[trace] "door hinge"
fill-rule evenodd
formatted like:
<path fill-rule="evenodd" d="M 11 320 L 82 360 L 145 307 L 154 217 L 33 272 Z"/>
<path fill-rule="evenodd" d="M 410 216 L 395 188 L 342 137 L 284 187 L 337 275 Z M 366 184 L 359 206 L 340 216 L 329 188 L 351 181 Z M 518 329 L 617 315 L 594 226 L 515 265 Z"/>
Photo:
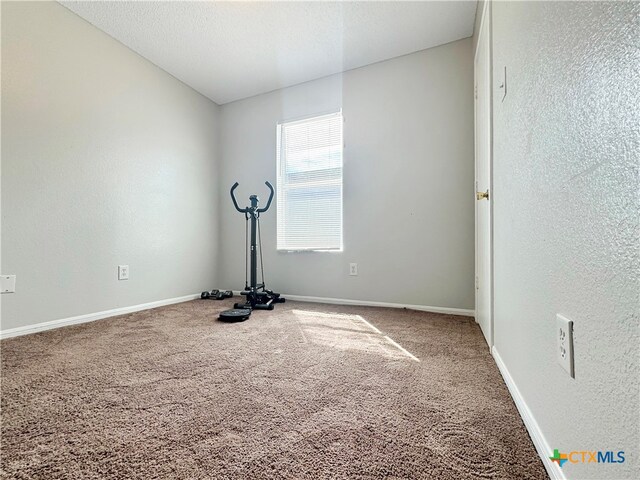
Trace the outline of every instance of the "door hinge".
<path fill-rule="evenodd" d="M 475 85 L 474 90 L 474 98 L 476 99 L 478 98 L 477 93 L 477 85 Z"/>
<path fill-rule="evenodd" d="M 478 289 L 479 289 L 479 279 L 477 275 L 475 278 L 475 288 Z"/>

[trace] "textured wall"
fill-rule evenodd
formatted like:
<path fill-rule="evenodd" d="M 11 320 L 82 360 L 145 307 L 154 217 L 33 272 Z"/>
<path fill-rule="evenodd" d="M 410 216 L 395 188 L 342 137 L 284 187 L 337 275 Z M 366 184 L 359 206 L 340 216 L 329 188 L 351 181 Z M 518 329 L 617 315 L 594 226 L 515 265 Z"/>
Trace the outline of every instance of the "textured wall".
<path fill-rule="evenodd" d="M 243 260 L 244 219 L 232 207 L 227 190 L 236 180 L 240 182 L 238 193 L 245 205 L 250 192 L 266 196 L 265 180 L 276 181 L 276 124 L 281 120 L 322 113 L 342 107 L 344 116 L 344 253 L 276 253 L 276 208 L 263 216 L 263 243 L 268 284 L 273 288 L 290 294 L 473 309 L 474 230 L 473 207 L 473 121 L 471 39 L 466 39 L 275 92 L 222 106 L 222 171 L 220 197 L 222 225 L 222 287 L 238 289 L 244 285 Z M 358 262 L 359 276 L 348 276 L 348 262 Z"/>
<path fill-rule="evenodd" d="M 56 319 L 191 294 L 215 284 L 217 253 L 217 106 L 55 2 L 2 3 L 2 273 L 17 274 L 17 293 L 2 296 L 2 330 Z M 130 264 L 130 281 L 117 281 L 117 264 Z"/>
<path fill-rule="evenodd" d="M 622 465 L 567 465 L 562 469 L 570 479 L 640 478 L 640 352 L 639 323 L 640 262 L 639 258 L 640 44 L 640 3 L 607 2 L 496 2 L 493 6 L 494 36 L 494 80 L 506 64 L 508 71 L 508 94 L 503 103 L 496 87 L 494 109 L 495 322 L 495 344 L 552 448 L 567 450 L 625 450 L 627 461 Z M 556 363 L 555 313 L 562 313 L 575 322 L 575 381 Z"/>

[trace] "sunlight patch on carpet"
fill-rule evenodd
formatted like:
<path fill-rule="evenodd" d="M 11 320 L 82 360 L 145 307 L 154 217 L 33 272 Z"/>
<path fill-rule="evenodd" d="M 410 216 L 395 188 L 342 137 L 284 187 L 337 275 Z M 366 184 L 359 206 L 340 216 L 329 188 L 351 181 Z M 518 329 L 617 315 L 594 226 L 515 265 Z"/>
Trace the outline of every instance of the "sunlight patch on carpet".
<path fill-rule="evenodd" d="M 305 340 L 318 345 L 326 346 L 342 350 L 355 350 L 395 359 L 410 359 L 419 363 L 419 359 L 359 315 L 342 314 L 300 310 L 291 310 L 298 319 L 301 332 Z"/>

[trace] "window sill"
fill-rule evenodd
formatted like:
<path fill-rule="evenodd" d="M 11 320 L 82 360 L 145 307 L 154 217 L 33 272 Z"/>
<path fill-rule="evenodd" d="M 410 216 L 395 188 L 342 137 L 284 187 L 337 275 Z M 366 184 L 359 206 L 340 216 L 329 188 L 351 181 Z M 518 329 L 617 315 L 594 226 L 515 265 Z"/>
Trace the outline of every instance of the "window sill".
<path fill-rule="evenodd" d="M 286 249 L 277 249 L 277 253 L 341 253 L 345 250 L 341 249 Z"/>

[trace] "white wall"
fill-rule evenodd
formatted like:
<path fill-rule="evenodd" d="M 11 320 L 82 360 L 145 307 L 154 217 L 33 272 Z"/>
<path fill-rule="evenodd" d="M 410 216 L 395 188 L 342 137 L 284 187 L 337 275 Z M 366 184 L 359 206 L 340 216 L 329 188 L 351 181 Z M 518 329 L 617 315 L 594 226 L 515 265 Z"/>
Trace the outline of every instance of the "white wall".
<path fill-rule="evenodd" d="M 36 323 L 191 294 L 215 286 L 218 244 L 217 150 L 218 106 L 167 74 L 55 2 L 20 3 L 2 1 L 2 273 L 17 275 L 17 293 L 2 295 L 2 330 Z M 117 264 L 130 265 L 130 281 L 117 281 Z"/>
<path fill-rule="evenodd" d="M 480 29 L 480 25 L 484 8 L 485 8 L 486 0 L 477 0 L 476 12 L 474 22 L 474 33 L 472 39 L 473 53 L 477 47 L 478 37 Z"/>
<path fill-rule="evenodd" d="M 573 450 L 625 450 L 626 462 L 620 465 L 592 464 L 565 465 L 562 470 L 570 479 L 640 479 L 640 251 L 640 156 L 640 84 L 637 71 L 640 64 L 640 3 L 629 2 L 494 2 L 493 6 L 494 44 L 494 101 L 495 345 L 551 447 L 565 452 Z M 575 322 L 575 379 L 571 379 L 556 362 L 556 313 L 561 313 Z M 503 103 L 495 80 L 505 65 L 508 71 L 508 93 Z"/>
<path fill-rule="evenodd" d="M 238 289 L 244 286 L 244 218 L 233 209 L 227 190 L 236 180 L 241 184 L 237 192 L 245 205 L 250 193 L 257 193 L 266 201 L 265 179 L 276 183 L 276 124 L 280 121 L 342 108 L 344 117 L 344 253 L 276 253 L 276 209 L 267 212 L 261 220 L 267 285 L 279 292 L 300 295 L 470 309 L 474 309 L 473 120 L 471 39 L 466 39 L 282 90 L 223 105 L 222 110 L 222 171 L 220 187 L 222 230 L 221 287 Z M 348 262 L 358 262 L 359 277 L 348 276 Z"/>

